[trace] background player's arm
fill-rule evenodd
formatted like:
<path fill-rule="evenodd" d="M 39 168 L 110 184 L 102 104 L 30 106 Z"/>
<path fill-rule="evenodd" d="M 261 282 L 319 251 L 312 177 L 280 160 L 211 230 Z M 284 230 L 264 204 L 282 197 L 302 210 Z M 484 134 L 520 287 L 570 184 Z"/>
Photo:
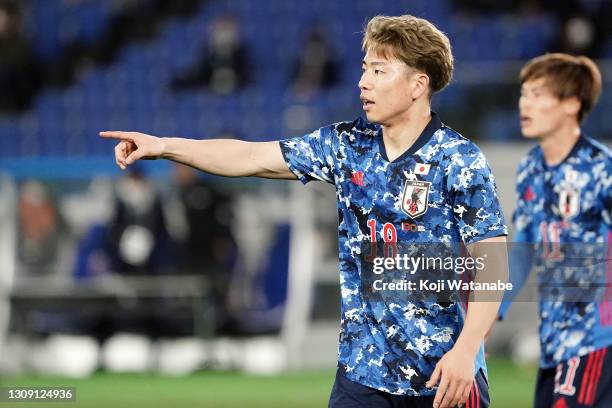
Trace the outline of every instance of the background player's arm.
<path fill-rule="evenodd" d="M 505 292 L 499 311 L 499 320 L 503 320 L 515 298 L 517 297 L 527 280 L 531 272 L 534 262 L 535 241 L 532 233 L 533 227 L 533 218 L 532 211 L 528 210 L 527 202 L 525 198 L 526 192 L 519 181 L 525 179 L 526 175 L 520 176 L 524 171 L 526 160 L 524 158 L 517 172 L 516 194 L 517 198 L 516 208 L 513 215 L 514 233 L 514 238 L 510 248 L 510 259 L 509 280 L 512 284 L 512 289 Z"/>
<path fill-rule="evenodd" d="M 126 132 L 115 131 L 111 132 L 101 132 L 99 136 L 120 140 L 115 149 L 115 157 L 117 165 L 123 169 L 140 159 L 151 159 L 164 158 L 191 166 L 197 169 L 216 175 L 233 177 L 252 176 L 282 179 L 293 179 L 297 178 L 289 169 L 284 159 L 278 142 L 249 142 L 225 139 L 209 140 L 197 140 L 177 138 L 162 138 L 135 132 Z"/>
<path fill-rule="evenodd" d="M 532 244 L 524 240 L 518 233 L 511 247 L 509 282 L 512 283 L 512 289 L 505 292 L 504 296 L 499 309 L 498 320 L 503 320 L 508 312 L 515 298 L 519 295 L 529 276 L 532 269 L 535 248 Z"/>

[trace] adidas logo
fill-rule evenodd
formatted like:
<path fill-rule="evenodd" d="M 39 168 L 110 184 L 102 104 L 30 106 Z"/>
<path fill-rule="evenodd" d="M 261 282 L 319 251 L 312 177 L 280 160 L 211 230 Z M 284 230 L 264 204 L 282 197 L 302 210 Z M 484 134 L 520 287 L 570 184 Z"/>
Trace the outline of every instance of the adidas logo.
<path fill-rule="evenodd" d="M 358 172 L 354 172 L 351 177 L 351 182 L 352 182 L 358 186 L 364 186 L 364 173 L 361 171 L 356 171 Z"/>

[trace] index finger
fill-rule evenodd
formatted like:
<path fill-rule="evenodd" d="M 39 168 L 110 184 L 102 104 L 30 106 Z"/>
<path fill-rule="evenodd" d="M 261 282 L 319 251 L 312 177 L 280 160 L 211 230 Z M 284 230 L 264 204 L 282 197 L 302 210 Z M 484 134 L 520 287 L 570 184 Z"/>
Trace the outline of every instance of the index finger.
<path fill-rule="evenodd" d="M 134 136 L 133 132 L 115 131 L 103 131 L 99 132 L 100 137 L 109 138 L 123 140 L 133 140 Z"/>

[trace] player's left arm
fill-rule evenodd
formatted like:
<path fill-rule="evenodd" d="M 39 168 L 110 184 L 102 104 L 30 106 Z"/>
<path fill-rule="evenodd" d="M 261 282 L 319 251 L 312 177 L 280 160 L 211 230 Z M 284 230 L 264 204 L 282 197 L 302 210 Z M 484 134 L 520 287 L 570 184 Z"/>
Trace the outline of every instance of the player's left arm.
<path fill-rule="evenodd" d="M 473 259 L 482 258 L 485 268 L 478 269 L 475 282 L 507 282 L 508 270 L 506 242 L 507 229 L 497 194 L 494 178 L 486 159 L 480 150 L 474 145 L 467 143 L 458 145 L 453 161 L 449 167 L 447 182 L 448 199 L 453 209 L 455 224 Z M 486 293 L 479 293 L 469 305 L 463 328 L 452 349 L 439 360 L 430 379 L 426 385 L 430 387 L 439 384 L 433 404 L 435 408 L 454 407 L 465 402 L 469 396 L 475 373 L 476 358 L 486 334 L 497 317 L 503 291 L 496 291 L 496 294 Z"/>
<path fill-rule="evenodd" d="M 434 402 L 434 407 L 454 407 L 465 402 L 469 396 L 474 377 L 476 357 L 487 333 L 497 319 L 498 311 L 504 291 L 481 291 L 473 293 L 473 297 L 469 304 L 465 322 L 462 330 L 453 348 L 442 357 L 436 366 L 427 386 L 431 387 L 439 381 L 439 385 Z M 467 246 L 471 258 L 478 259 L 484 266 L 476 275 L 474 282 L 479 283 L 491 282 L 496 283 L 501 282 L 506 283 L 508 279 L 508 261 L 505 235 L 481 240 Z"/>

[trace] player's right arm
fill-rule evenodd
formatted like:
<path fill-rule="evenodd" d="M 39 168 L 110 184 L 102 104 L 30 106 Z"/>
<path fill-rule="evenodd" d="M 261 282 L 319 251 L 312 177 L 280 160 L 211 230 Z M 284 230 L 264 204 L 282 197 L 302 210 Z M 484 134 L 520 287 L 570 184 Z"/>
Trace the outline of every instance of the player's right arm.
<path fill-rule="evenodd" d="M 252 176 L 281 179 L 293 179 L 297 178 L 289 169 L 285 161 L 278 142 L 250 142 L 227 139 L 205 140 L 197 140 L 178 138 L 163 138 L 136 132 L 110 131 L 100 132 L 101 137 L 120 140 L 115 149 L 115 159 L 118 166 L 123 170 L 136 161 L 142 159 L 156 159 L 163 158 L 188 165 L 197 169 L 216 175 L 234 177 Z"/>
<path fill-rule="evenodd" d="M 512 291 L 506 291 L 499 310 L 499 321 L 504 319 L 513 301 L 518 295 L 525 284 L 531 272 L 534 261 L 534 241 L 531 233 L 533 220 L 531 210 L 527 210 L 527 202 L 534 193 L 530 190 L 531 188 L 528 183 L 523 183 L 519 180 L 526 180 L 532 176 L 525 169 L 528 158 L 522 161 L 517 172 L 516 192 L 517 200 L 516 207 L 513 216 L 513 222 L 515 229 L 514 238 L 510 248 L 509 282 L 512 283 Z"/>

